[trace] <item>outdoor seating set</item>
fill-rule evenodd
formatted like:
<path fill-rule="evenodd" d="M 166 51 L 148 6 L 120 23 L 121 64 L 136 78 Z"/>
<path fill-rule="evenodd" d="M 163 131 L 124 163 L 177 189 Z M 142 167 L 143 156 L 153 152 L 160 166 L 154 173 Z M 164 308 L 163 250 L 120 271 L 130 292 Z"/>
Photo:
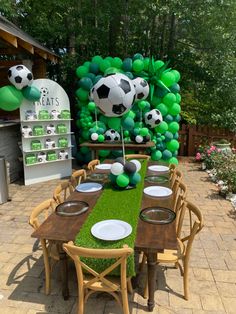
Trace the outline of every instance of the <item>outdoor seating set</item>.
<path fill-rule="evenodd" d="M 187 189 L 184 183 L 182 173 L 172 163 L 165 174 L 151 170 L 158 166 L 154 163 L 149 161 L 149 155 L 125 155 L 125 159 L 139 159 L 142 163 L 142 167 L 144 175 L 143 187 L 157 186 L 156 179 L 166 181 L 162 186 L 168 186 L 173 193 L 169 196 L 148 196 L 142 188 L 140 195 L 140 205 L 138 212 L 136 228 L 131 228 L 133 236 L 133 247 L 131 246 L 127 236 L 122 240 L 106 241 L 102 238 L 98 241 L 91 233 L 93 228 L 88 228 L 86 224 L 91 220 L 91 216 L 96 213 L 97 207 L 104 197 L 107 186 L 109 170 L 105 167 L 98 166 L 112 164 L 108 159 L 106 164 L 100 164 L 100 160 L 94 160 L 89 163 L 87 172 L 83 169 L 75 171 L 69 180 L 58 185 L 55 189 L 52 197 L 34 208 L 31 214 L 29 223 L 35 230 L 32 236 L 40 239 L 43 252 L 45 271 L 45 293 L 50 294 L 50 275 L 55 261 L 60 261 L 62 272 L 62 293 L 65 300 L 69 298 L 67 261 L 69 256 L 74 262 L 76 268 L 78 283 L 78 313 L 82 314 L 84 310 L 84 305 L 90 295 L 101 290 L 110 293 L 120 305 L 125 314 L 129 313 L 128 297 L 127 292 L 132 293 L 131 277 L 136 274 L 136 280 L 147 265 L 147 277 L 143 296 L 148 299 L 148 308 L 151 312 L 155 306 L 154 296 L 156 277 L 156 264 L 172 264 L 179 268 L 183 277 L 184 291 L 184 298 L 188 301 L 188 278 L 190 254 L 195 235 L 203 228 L 203 217 L 198 207 L 187 200 Z M 101 190 L 88 193 L 78 192 L 78 188 L 82 182 L 87 182 L 92 174 L 104 174 L 104 186 Z M 69 201 L 78 201 L 86 203 L 88 207 L 86 211 L 79 215 L 64 216 L 59 214 L 58 210 L 60 206 L 64 205 Z M 109 206 L 116 208 L 118 215 L 122 216 L 122 195 L 127 199 L 131 196 L 139 193 L 138 188 L 123 191 L 113 190 L 108 192 L 120 196 L 120 202 L 108 206 L 104 209 L 108 214 L 109 219 L 114 218 L 109 215 Z M 169 222 L 165 212 L 155 212 L 156 208 L 169 210 L 173 218 Z M 93 247 L 86 238 L 86 229 L 96 245 Z M 139 256 L 139 265 L 135 268 L 133 257 L 134 253 Z M 102 211 L 98 213 L 100 222 L 103 218 Z M 83 235 L 85 236 L 84 242 L 89 245 L 83 245 Z M 129 209 L 131 216 L 136 214 Z M 112 243 L 110 248 L 106 242 Z"/>

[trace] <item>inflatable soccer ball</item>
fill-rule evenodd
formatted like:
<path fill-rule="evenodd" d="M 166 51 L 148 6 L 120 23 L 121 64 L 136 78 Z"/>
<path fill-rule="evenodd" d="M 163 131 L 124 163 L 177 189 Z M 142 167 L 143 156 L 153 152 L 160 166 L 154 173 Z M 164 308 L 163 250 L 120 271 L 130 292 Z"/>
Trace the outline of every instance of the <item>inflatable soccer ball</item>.
<path fill-rule="evenodd" d="M 11 83 L 18 89 L 20 90 L 32 84 L 33 80 L 33 76 L 31 72 L 28 69 L 28 68 L 23 65 L 12 66 L 8 71 L 8 78 Z"/>
<path fill-rule="evenodd" d="M 132 82 L 126 75 L 122 74 L 116 74 L 101 78 L 93 87 L 91 92 L 91 96 L 93 100 L 104 115 L 110 117 L 116 117 L 121 116 L 127 112 L 131 107 L 134 102 L 135 98 L 135 89 Z"/>
<path fill-rule="evenodd" d="M 120 139 L 120 134 L 116 131 L 114 129 L 110 129 L 106 131 L 105 134 L 105 140 L 113 142 L 111 141 L 119 141 Z"/>
<path fill-rule="evenodd" d="M 145 114 L 145 122 L 150 128 L 154 128 L 163 121 L 162 115 L 159 110 L 155 109 L 154 109 L 150 111 Z"/>
<path fill-rule="evenodd" d="M 136 98 L 134 99 L 139 100 L 146 99 L 148 97 L 149 93 L 149 86 L 147 82 L 147 81 L 140 77 L 135 78 L 137 79 L 132 80 L 132 82 L 135 88 L 136 94 Z"/>

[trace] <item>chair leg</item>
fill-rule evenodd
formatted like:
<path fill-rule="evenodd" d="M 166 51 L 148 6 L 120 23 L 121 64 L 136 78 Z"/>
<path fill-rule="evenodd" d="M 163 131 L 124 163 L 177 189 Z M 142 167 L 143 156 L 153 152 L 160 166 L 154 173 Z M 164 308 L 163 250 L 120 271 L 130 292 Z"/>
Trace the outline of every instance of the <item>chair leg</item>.
<path fill-rule="evenodd" d="M 84 294 L 82 290 L 78 291 L 80 292 L 78 296 L 78 314 L 84 314 Z"/>
<path fill-rule="evenodd" d="M 127 288 L 129 293 L 132 294 L 133 294 L 133 289 L 131 281 L 131 279 L 130 277 L 127 281 Z"/>
<path fill-rule="evenodd" d="M 43 255 L 45 271 L 45 294 L 48 295 L 50 294 L 51 285 L 50 278 L 50 274 L 51 274 L 50 270 L 50 266 L 48 252 L 46 247 L 46 243 L 45 240 L 41 240 L 42 249 L 43 251 Z"/>
<path fill-rule="evenodd" d="M 144 289 L 143 298 L 146 299 L 148 298 L 148 276 L 146 276 L 145 288 Z"/>
<path fill-rule="evenodd" d="M 185 262 L 184 265 L 184 272 L 183 277 L 184 293 L 184 297 L 187 301 L 189 299 L 189 295 L 188 282 L 188 273 L 189 271 L 188 266 Z"/>
<path fill-rule="evenodd" d="M 123 289 L 121 290 L 122 302 L 123 310 L 123 314 L 129 314 L 129 307 L 128 300 L 127 289 Z"/>

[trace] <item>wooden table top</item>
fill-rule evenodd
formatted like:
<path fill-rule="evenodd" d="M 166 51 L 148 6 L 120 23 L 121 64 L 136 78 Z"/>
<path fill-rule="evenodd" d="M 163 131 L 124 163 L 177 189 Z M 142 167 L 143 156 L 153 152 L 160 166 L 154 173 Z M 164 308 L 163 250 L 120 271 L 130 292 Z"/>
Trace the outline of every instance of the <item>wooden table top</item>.
<path fill-rule="evenodd" d="M 75 191 L 69 196 L 68 200 L 78 200 L 87 202 L 89 205 L 89 210 L 79 216 L 67 217 L 60 216 L 55 213 L 51 214 L 32 235 L 32 237 L 60 241 L 64 242 L 73 241 L 87 217 L 92 210 L 101 194 L 102 194 L 102 190 L 89 193 L 82 193 Z M 164 248 L 169 249 L 177 249 L 177 243 L 175 225 L 175 221 L 169 224 L 161 225 L 150 224 L 139 219 L 135 244 L 135 248 L 139 250 L 145 250 L 149 252 L 153 252 L 162 251 Z M 142 205 L 140 210 L 153 206 L 158 206 L 170 208 L 173 208 L 173 201 L 172 197 L 166 198 L 152 198 L 147 196 L 143 193 Z M 145 181 L 145 186 L 155 185 Z M 147 169 L 147 175 L 154 174 Z M 115 192 L 120 193 L 120 190 Z"/>
<path fill-rule="evenodd" d="M 90 148 L 94 150 L 111 149 L 122 149 L 122 143 L 120 142 L 115 142 L 107 143 L 109 142 L 103 143 L 105 142 L 101 143 L 85 142 L 80 144 L 81 147 L 85 146 Z M 140 150 L 141 150 L 155 146 L 155 144 L 153 141 L 149 141 L 149 142 L 139 144 L 135 143 L 125 143 L 125 149 Z"/>

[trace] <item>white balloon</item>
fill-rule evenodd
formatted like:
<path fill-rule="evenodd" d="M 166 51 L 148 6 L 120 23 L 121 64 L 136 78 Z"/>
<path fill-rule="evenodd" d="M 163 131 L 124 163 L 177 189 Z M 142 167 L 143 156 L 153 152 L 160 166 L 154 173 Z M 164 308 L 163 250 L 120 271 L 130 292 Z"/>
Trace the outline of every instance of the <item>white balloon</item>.
<path fill-rule="evenodd" d="M 117 162 L 116 162 L 112 164 L 111 169 L 111 173 L 114 175 L 119 175 L 123 173 L 124 171 L 124 167 L 121 163 Z"/>
<path fill-rule="evenodd" d="M 130 160 L 130 162 L 134 163 L 136 166 L 136 170 L 137 168 L 136 172 L 138 172 L 141 168 L 141 163 L 137 160 L 133 159 L 135 160 Z"/>
<path fill-rule="evenodd" d="M 142 143 L 143 141 L 143 137 L 141 135 L 137 135 L 135 138 L 135 141 L 138 143 Z"/>
<path fill-rule="evenodd" d="M 92 133 L 91 135 L 91 139 L 94 141 L 96 141 L 98 138 L 98 134 L 96 133 Z"/>

